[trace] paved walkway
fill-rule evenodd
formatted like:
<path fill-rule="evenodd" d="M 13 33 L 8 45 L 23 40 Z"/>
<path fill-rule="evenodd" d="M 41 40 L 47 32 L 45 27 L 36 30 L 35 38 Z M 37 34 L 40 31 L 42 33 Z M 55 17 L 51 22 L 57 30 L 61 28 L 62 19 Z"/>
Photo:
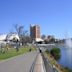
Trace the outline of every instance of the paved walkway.
<path fill-rule="evenodd" d="M 32 52 L 22 55 L 9 59 L 5 61 L 1 61 L 0 64 L 0 72 L 29 72 L 32 64 L 37 54 L 37 52 Z"/>
<path fill-rule="evenodd" d="M 43 60 L 41 54 L 39 53 L 34 67 L 34 72 L 45 72 L 45 70 Z"/>

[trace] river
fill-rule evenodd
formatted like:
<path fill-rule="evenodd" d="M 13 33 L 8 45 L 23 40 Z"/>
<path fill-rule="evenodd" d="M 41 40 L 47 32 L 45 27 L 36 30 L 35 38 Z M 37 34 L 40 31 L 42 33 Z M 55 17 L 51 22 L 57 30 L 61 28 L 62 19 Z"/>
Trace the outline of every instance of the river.
<path fill-rule="evenodd" d="M 50 50 L 55 47 L 60 48 L 61 52 L 61 57 L 58 61 L 59 64 L 65 67 L 69 67 L 68 68 L 72 69 L 72 48 L 69 48 L 64 45 L 65 44 L 59 44 L 51 45 L 47 44 L 49 45 L 46 44 L 44 45 L 38 45 L 41 46 L 42 49 L 45 48 L 49 50 Z"/>
<path fill-rule="evenodd" d="M 64 46 L 57 46 L 60 48 L 61 52 L 61 57 L 58 62 L 59 64 L 65 67 L 67 67 L 71 69 L 72 69 L 72 48 L 68 48 Z"/>

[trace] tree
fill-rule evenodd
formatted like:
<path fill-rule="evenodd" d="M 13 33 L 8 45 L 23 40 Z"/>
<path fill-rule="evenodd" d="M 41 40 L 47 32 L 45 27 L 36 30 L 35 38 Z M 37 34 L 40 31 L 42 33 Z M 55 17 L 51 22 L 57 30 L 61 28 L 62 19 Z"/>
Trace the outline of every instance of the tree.
<path fill-rule="evenodd" d="M 55 56 L 53 57 L 57 60 L 59 60 L 61 56 L 61 50 L 58 48 L 53 48 L 50 52 L 52 56 Z"/>
<path fill-rule="evenodd" d="M 54 43 L 55 41 L 55 37 L 50 35 L 48 36 L 47 37 L 47 38 L 49 42 L 50 43 Z"/>
<path fill-rule="evenodd" d="M 29 35 L 27 30 L 24 29 L 24 26 L 16 24 L 15 27 L 15 29 L 18 34 L 20 38 L 20 43 L 21 41 L 22 45 L 24 45 L 29 42 L 31 42 L 31 39 Z"/>
<path fill-rule="evenodd" d="M 18 39 L 14 37 L 12 41 L 15 42 L 19 41 L 18 40 Z"/>
<path fill-rule="evenodd" d="M 43 40 L 47 37 L 43 34 L 41 37 Z"/>
<path fill-rule="evenodd" d="M 44 40 L 45 44 L 48 44 L 49 43 L 48 39 L 46 39 Z"/>
<path fill-rule="evenodd" d="M 32 43 L 32 41 L 30 37 L 31 36 L 26 35 L 24 36 L 22 36 L 21 39 L 21 43 L 24 45 L 28 43 Z"/>
<path fill-rule="evenodd" d="M 24 26 L 21 25 L 20 27 L 17 23 L 15 26 L 15 29 L 18 35 L 20 36 L 24 34 Z"/>

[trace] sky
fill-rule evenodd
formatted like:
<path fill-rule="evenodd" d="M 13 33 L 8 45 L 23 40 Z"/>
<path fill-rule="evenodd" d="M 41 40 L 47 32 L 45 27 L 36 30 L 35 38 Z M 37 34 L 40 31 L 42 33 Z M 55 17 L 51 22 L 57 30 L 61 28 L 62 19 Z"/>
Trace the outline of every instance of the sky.
<path fill-rule="evenodd" d="M 3 33 L 9 33 L 11 31 L 15 31 L 14 26 L 16 24 L 23 25 L 27 31 L 28 29 L 29 31 L 29 25 L 31 24 L 35 25 L 33 24 L 38 24 L 40 26 L 41 30 L 41 34 L 49 35 L 53 35 L 58 38 L 64 38 L 67 33 L 71 38 L 72 36 L 72 0 L 0 0 L 0 34 Z"/>

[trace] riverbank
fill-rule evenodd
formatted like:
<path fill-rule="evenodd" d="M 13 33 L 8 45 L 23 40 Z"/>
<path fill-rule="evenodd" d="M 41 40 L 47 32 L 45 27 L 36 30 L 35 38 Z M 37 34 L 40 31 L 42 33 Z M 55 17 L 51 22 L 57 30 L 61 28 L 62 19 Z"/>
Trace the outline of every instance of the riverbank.
<path fill-rule="evenodd" d="M 71 70 L 67 68 L 65 68 L 59 64 L 58 63 L 51 54 L 47 51 L 43 53 L 45 55 L 43 56 L 47 56 L 46 57 L 49 61 L 51 66 L 55 68 L 58 72 L 72 72 L 72 70 Z"/>

